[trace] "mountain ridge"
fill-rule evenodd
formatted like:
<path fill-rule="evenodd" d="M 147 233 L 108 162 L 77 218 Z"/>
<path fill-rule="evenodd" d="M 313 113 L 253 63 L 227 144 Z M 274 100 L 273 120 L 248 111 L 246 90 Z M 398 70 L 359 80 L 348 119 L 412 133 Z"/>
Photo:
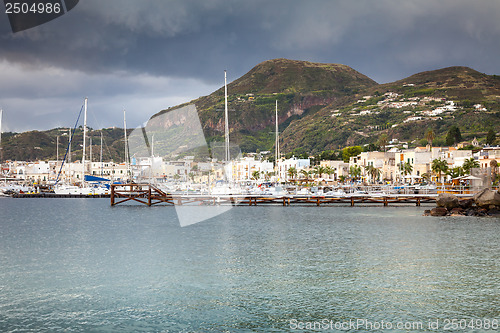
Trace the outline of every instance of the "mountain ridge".
<path fill-rule="evenodd" d="M 228 102 L 230 111 L 229 120 L 231 142 L 238 144 L 244 152 L 274 149 L 275 101 L 278 100 L 279 124 L 282 152 L 301 150 L 313 153 L 324 150 L 337 149 L 345 146 L 375 143 L 381 134 L 387 134 L 390 138 L 422 144 L 427 130 L 431 129 L 436 133 L 435 145 L 441 145 L 450 126 L 456 125 L 460 128 L 465 139 L 479 138 L 491 128 L 500 133 L 500 76 L 484 74 L 466 66 L 453 66 L 415 74 L 394 82 L 379 84 L 365 75 L 345 65 L 318 63 L 280 58 L 265 61 L 257 65 L 244 75 L 228 84 Z M 34 160 L 55 158 L 55 138 L 57 130 L 41 131 L 36 135 L 30 132 L 5 134 L 2 141 L 4 159 Z M 153 118 L 188 104 L 196 105 L 207 143 L 224 140 L 224 86 L 211 93 L 187 103 L 163 110 L 150 117 Z M 119 128 L 107 135 L 111 158 L 122 159 L 123 138 Z M 437 113 L 438 108 L 444 108 L 452 102 L 456 110 Z M 386 97 L 393 93 L 396 97 Z"/>

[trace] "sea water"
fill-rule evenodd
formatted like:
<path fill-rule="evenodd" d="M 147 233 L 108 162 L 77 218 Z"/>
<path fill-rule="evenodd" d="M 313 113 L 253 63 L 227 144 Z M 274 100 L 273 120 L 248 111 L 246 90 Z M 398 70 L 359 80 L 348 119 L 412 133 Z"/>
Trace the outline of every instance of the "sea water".
<path fill-rule="evenodd" d="M 256 332 L 363 331 L 392 332 L 444 331 L 459 320 L 470 325 L 456 330 L 466 332 L 495 332 L 494 323 L 500 319 L 500 219 L 469 217 L 422 217 L 422 207 L 303 207 L 295 206 L 237 207 L 206 221 L 186 227 L 180 227 L 174 207 L 119 206 L 111 207 L 107 199 L 7 199 L 0 199 L 0 332 Z"/>

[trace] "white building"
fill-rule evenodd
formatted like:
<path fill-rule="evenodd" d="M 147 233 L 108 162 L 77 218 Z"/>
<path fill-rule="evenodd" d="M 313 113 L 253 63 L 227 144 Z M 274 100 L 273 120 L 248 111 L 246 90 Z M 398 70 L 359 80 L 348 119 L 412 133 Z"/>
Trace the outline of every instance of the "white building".
<path fill-rule="evenodd" d="M 310 167 L 310 160 L 308 159 L 298 159 L 294 157 L 291 157 L 293 158 L 282 160 L 281 159 L 278 163 L 278 176 L 280 181 L 285 181 L 289 178 L 288 174 L 288 170 L 293 167 L 294 168 L 299 172 L 301 171 L 299 170 L 305 169 Z"/>

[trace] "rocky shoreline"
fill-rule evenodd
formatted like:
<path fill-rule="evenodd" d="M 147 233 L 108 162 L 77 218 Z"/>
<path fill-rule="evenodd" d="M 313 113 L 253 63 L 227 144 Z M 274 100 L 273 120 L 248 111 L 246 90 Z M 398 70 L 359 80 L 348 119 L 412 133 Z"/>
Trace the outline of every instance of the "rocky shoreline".
<path fill-rule="evenodd" d="M 424 216 L 495 216 L 500 217 L 500 192 L 488 189 L 483 189 L 472 198 L 462 199 L 452 194 L 443 193 L 445 194 L 439 194 L 436 202 L 438 206 L 430 210 L 425 210 Z"/>

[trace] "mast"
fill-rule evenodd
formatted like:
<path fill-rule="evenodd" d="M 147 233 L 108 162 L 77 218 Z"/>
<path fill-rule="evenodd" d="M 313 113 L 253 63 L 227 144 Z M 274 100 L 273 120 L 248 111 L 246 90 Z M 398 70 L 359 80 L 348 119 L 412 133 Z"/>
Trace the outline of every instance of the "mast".
<path fill-rule="evenodd" d="M 0 111 L 0 163 L 2 162 L 3 158 L 3 148 L 1 144 L 2 125 L 3 110 L 1 108 Z"/>
<path fill-rule="evenodd" d="M 153 159 L 154 155 L 154 134 L 152 134 L 151 147 L 151 156 Z"/>
<path fill-rule="evenodd" d="M 85 98 L 84 107 L 84 117 L 83 136 L 83 144 L 82 163 L 82 176 L 81 180 L 82 184 L 82 186 L 84 181 L 85 167 L 85 162 L 86 142 L 87 122 L 87 98 Z"/>
<path fill-rule="evenodd" d="M 71 128 L 69 128 L 68 131 L 68 165 L 67 170 L 68 168 L 67 177 L 68 180 L 71 184 L 71 149 L 72 137 Z"/>
<path fill-rule="evenodd" d="M 225 161 L 229 163 L 230 158 L 229 145 L 229 134 L 228 113 L 228 107 L 227 86 L 227 74 L 225 69 L 224 73 L 225 87 Z"/>
<path fill-rule="evenodd" d="M 103 144 L 103 139 L 102 132 L 101 130 L 100 137 L 101 140 L 100 145 L 100 170 L 101 168 L 100 173 L 101 178 L 103 174 L 103 163 L 102 156 L 103 152 L 102 148 Z"/>
<path fill-rule="evenodd" d="M 125 160 L 127 177 L 129 177 L 129 159 L 128 144 L 127 135 L 126 116 L 126 112 L 124 108 L 123 112 L 124 116 L 124 138 L 125 144 L 124 142 L 125 150 Z"/>
<path fill-rule="evenodd" d="M 89 174 L 92 175 L 92 136 L 89 136 L 89 159 L 90 163 Z"/>
<path fill-rule="evenodd" d="M 71 134 L 71 128 L 69 128 L 68 131 L 68 142 L 69 140 L 68 144 L 69 148 L 68 153 L 68 163 L 71 163 L 71 145 L 72 141 Z"/>
<path fill-rule="evenodd" d="M 278 160 L 280 155 L 279 142 L 279 132 L 278 113 L 278 108 L 277 99 L 276 102 L 276 107 L 275 114 L 276 118 L 275 131 L 276 131 L 275 138 L 275 158 L 276 168 L 278 165 Z"/>

